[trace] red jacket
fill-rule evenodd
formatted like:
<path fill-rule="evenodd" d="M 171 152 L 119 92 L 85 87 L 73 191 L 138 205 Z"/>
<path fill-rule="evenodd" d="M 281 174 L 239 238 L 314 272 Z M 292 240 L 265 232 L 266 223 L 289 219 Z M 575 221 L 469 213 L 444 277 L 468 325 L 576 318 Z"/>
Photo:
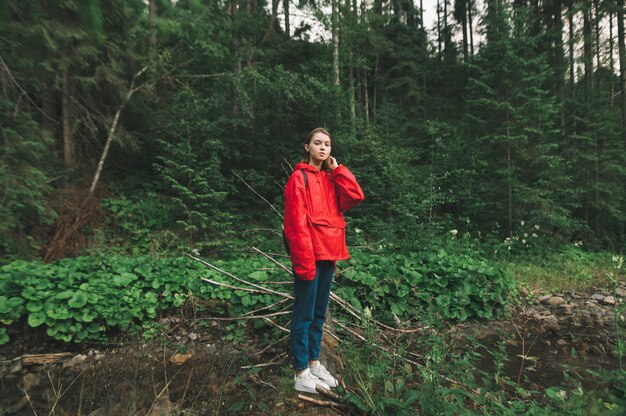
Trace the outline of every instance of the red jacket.
<path fill-rule="evenodd" d="M 342 214 L 364 200 L 364 195 L 353 174 L 342 164 L 329 173 L 324 170 L 320 171 L 306 163 L 298 163 L 288 181 L 285 189 L 284 232 L 289 246 L 292 265 L 297 276 L 304 280 L 314 280 L 316 272 L 316 261 L 325 260 L 348 260 L 349 255 L 345 241 L 345 221 Z M 307 176 L 307 184 L 305 185 L 301 169 Z"/>

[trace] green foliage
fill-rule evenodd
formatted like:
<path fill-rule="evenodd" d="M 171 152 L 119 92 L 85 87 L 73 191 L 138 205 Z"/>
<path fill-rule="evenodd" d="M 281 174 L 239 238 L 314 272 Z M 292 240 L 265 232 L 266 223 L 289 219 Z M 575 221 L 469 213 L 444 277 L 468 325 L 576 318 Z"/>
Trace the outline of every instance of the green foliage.
<path fill-rule="evenodd" d="M 117 196 L 111 196 L 103 200 L 102 205 L 107 209 L 107 227 L 103 230 L 104 234 L 102 244 L 107 247 L 105 251 L 110 253 L 112 246 L 117 251 L 135 255 L 150 254 L 168 254 L 182 244 L 179 238 L 168 229 L 173 228 L 172 219 L 175 215 L 175 209 L 168 200 L 155 190 L 148 190 L 144 193 L 134 192 L 128 197 L 124 194 Z M 89 251 L 97 251 L 98 246 Z"/>
<path fill-rule="evenodd" d="M 0 122 L 2 134 L 2 146 L 0 146 L 0 255 L 26 255 L 40 244 L 29 237 L 30 228 L 37 223 L 50 223 L 54 218 L 54 212 L 46 205 L 46 198 L 52 188 L 48 185 L 49 173 L 41 165 L 40 161 L 50 152 L 52 141 L 49 134 L 42 129 L 31 117 L 29 113 L 21 111 L 19 107 L 0 95 Z"/>
<path fill-rule="evenodd" d="M 342 355 L 350 358 L 345 361 L 346 384 L 354 387 L 347 392 L 346 400 L 360 411 L 369 415 L 412 415 L 417 412 L 421 415 L 510 415 L 519 414 L 543 416 L 595 414 L 618 415 L 625 411 L 623 371 L 592 372 L 607 388 L 589 392 L 584 390 L 575 381 L 570 387 L 548 386 L 541 392 L 526 389 L 509 378 L 502 370 L 508 358 L 503 343 L 490 349 L 487 353 L 493 356 L 495 371 L 483 372 L 476 369 L 476 363 L 487 358 L 478 352 L 479 344 L 471 339 L 464 353 L 459 353 L 453 337 L 434 332 L 422 333 L 419 337 L 399 338 L 389 342 L 388 336 L 382 344 L 380 334 L 370 326 L 366 331 L 367 344 L 356 344 L 349 341 L 342 343 Z M 415 353 L 421 357 L 416 362 Z M 378 344 L 385 346 L 385 351 Z M 415 354 L 409 355 L 409 350 Z"/>
<path fill-rule="evenodd" d="M 275 296 L 266 295 L 252 296 L 247 292 L 213 286 L 201 281 L 202 277 L 209 276 L 215 280 L 221 280 L 220 276 L 187 258 L 164 258 L 108 256 L 104 257 L 81 257 L 45 264 L 20 260 L 9 263 L 0 268 L 0 321 L 5 325 L 16 325 L 24 319 L 31 328 L 44 327 L 49 337 L 67 342 L 82 342 L 86 340 L 100 340 L 113 329 L 128 331 L 138 330 L 155 319 L 160 311 L 172 308 L 178 308 L 191 298 L 227 301 L 233 305 L 229 310 L 236 314 L 276 302 Z M 267 280 L 269 276 L 266 272 L 256 270 L 263 264 L 257 261 L 234 261 L 229 265 L 238 273 L 249 275 L 250 280 L 260 282 Z M 7 331 L 3 328 L 0 338 L 5 344 L 8 340 Z"/>
<path fill-rule="evenodd" d="M 418 316 L 428 309 L 436 312 L 446 319 L 464 321 L 472 317 L 483 318 L 491 318 L 501 316 L 504 306 L 515 299 L 515 285 L 511 275 L 498 268 L 491 265 L 484 259 L 466 254 L 449 254 L 445 251 L 411 253 L 407 255 L 386 253 L 374 255 L 353 250 L 352 257 L 349 262 L 351 267 L 339 278 L 340 286 L 335 290 L 341 294 L 357 308 L 370 307 L 374 312 L 389 320 L 394 313 L 397 317 L 408 316 Z"/>

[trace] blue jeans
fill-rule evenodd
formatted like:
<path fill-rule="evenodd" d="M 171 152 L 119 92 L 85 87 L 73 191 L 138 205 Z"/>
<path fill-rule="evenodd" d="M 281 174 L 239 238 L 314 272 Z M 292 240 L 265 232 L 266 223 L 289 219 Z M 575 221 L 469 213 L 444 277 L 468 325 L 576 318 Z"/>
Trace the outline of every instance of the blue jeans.
<path fill-rule="evenodd" d="M 335 261 L 317 261 L 316 266 L 316 275 L 314 280 L 302 280 L 294 277 L 294 301 L 291 328 L 291 351 L 294 371 L 299 371 L 308 368 L 308 361 L 317 360 L 319 356 L 324 324 L 334 272 Z"/>

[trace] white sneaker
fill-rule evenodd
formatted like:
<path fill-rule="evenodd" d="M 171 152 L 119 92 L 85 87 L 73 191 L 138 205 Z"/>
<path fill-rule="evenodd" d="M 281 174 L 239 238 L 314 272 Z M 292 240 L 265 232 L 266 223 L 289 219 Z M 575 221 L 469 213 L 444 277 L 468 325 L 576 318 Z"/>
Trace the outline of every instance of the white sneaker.
<path fill-rule="evenodd" d="M 295 390 L 315 394 L 319 394 L 316 390 L 316 384 L 327 389 L 331 387 L 312 374 L 308 368 L 301 373 L 294 376 Z"/>
<path fill-rule="evenodd" d="M 309 368 L 310 372 L 324 383 L 332 387 L 337 387 L 339 384 L 337 379 L 318 361 L 314 365 L 310 365 Z"/>

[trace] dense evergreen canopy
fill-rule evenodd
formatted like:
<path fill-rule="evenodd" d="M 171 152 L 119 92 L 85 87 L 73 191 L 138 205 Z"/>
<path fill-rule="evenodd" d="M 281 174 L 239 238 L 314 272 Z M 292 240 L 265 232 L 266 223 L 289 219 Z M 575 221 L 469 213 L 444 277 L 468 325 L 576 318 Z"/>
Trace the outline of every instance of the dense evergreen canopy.
<path fill-rule="evenodd" d="M 624 0 L 439 0 L 435 31 L 424 29 L 421 1 L 284 1 L 225 0 L 45 0 L 9 1 L 0 2 L 0 123 L 3 135 L 0 150 L 0 255 L 62 257 L 94 244 L 122 244 L 114 238 L 141 239 L 149 235 L 165 248 L 173 241 L 195 247 L 221 245 L 231 233 L 252 228 L 279 228 L 280 220 L 243 182 L 280 208 L 286 175 L 300 158 L 303 138 L 314 127 L 325 126 L 334 134 L 333 154 L 355 172 L 366 194 L 366 202 L 352 213 L 351 222 L 368 237 L 413 243 L 415 238 L 458 230 L 480 233 L 483 239 L 543 248 L 573 241 L 620 251 L 626 247 L 626 54 L 624 46 Z M 329 42 L 317 41 L 317 30 L 306 22 L 293 26 L 299 8 L 313 13 L 329 33 Z"/>

